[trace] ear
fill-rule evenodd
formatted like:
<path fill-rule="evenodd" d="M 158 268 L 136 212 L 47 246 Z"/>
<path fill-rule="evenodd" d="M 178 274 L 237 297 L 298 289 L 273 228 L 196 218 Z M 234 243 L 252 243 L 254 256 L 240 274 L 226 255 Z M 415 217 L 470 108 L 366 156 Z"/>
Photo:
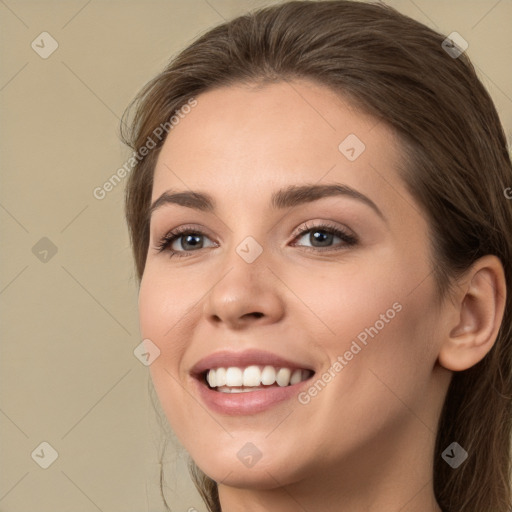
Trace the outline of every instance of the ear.
<path fill-rule="evenodd" d="M 455 299 L 450 307 L 452 311 L 448 316 L 452 319 L 447 323 L 448 331 L 442 343 L 438 359 L 441 366 L 453 371 L 460 371 L 468 369 L 481 361 L 494 345 L 503 318 L 506 299 L 506 283 L 503 267 L 499 258 L 493 255 L 486 255 L 475 262 L 472 266 L 459 281 Z"/>

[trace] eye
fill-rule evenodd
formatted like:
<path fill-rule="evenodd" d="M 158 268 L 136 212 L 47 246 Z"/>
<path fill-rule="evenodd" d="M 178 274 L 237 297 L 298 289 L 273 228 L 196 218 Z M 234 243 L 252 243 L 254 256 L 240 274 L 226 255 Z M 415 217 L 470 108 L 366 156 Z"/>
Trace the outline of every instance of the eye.
<path fill-rule="evenodd" d="M 299 235 L 295 236 L 295 240 L 304 238 L 313 245 L 305 246 L 308 250 L 315 249 L 320 249 L 321 253 L 323 248 L 329 248 L 326 250 L 336 250 L 340 248 L 338 243 L 338 247 L 331 248 L 331 244 L 335 238 L 339 238 L 342 241 L 341 248 L 357 244 L 358 240 L 355 236 L 334 225 L 326 224 L 321 224 L 316 226 L 310 227 L 306 225 L 299 229 Z"/>
<path fill-rule="evenodd" d="M 158 252 L 168 251 L 173 256 L 183 257 L 190 256 L 187 253 L 193 252 L 198 250 L 204 248 L 204 239 L 206 236 L 202 231 L 184 226 L 186 227 L 178 228 L 166 234 L 157 245 Z M 181 246 L 181 249 L 177 246 Z"/>

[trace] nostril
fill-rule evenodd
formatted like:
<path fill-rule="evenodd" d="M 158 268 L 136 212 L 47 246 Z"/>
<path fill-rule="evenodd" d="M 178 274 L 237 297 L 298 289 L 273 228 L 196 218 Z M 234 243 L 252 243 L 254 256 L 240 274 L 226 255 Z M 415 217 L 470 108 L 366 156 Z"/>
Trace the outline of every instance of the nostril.
<path fill-rule="evenodd" d="M 251 312 L 253 313 L 248 313 L 243 315 L 243 318 L 249 317 L 251 316 L 256 318 L 260 318 L 264 316 L 264 313 L 258 312 Z"/>

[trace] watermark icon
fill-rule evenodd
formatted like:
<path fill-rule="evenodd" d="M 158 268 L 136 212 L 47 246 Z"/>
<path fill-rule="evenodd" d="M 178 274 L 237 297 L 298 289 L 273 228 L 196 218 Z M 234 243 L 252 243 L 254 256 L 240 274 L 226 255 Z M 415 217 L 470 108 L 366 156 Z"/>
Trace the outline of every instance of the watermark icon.
<path fill-rule="evenodd" d="M 134 350 L 133 352 L 136 358 L 145 366 L 149 366 L 159 357 L 161 352 L 158 346 L 153 342 L 149 339 L 144 339 Z"/>
<path fill-rule="evenodd" d="M 32 252 L 41 262 L 46 263 L 51 260 L 58 250 L 57 246 L 49 239 L 46 237 L 42 237 L 32 248 Z"/>
<path fill-rule="evenodd" d="M 249 264 L 253 262 L 260 256 L 263 251 L 262 247 L 252 236 L 248 236 L 237 246 L 236 250 L 237 254 Z"/>
<path fill-rule="evenodd" d="M 32 41 L 31 46 L 34 51 L 43 59 L 46 59 L 52 55 L 56 51 L 58 47 L 58 43 L 49 33 L 44 31 L 40 34 Z"/>
<path fill-rule="evenodd" d="M 466 51 L 469 45 L 467 41 L 457 32 L 453 31 L 443 41 L 441 45 L 444 50 L 453 58 L 457 58 Z"/>
<path fill-rule="evenodd" d="M 299 402 L 303 405 L 310 403 L 311 399 L 318 395 L 349 363 L 353 359 L 355 355 L 359 354 L 368 343 L 368 337 L 373 339 L 403 308 L 399 302 L 395 302 L 385 313 L 380 314 L 379 319 L 371 326 L 366 328 L 357 335 L 356 339 L 352 340 L 350 347 L 343 355 L 339 355 L 327 370 L 321 374 L 317 380 L 305 391 L 299 393 L 297 397 Z"/>
<path fill-rule="evenodd" d="M 354 134 L 349 134 L 338 146 L 339 151 L 351 162 L 355 161 L 364 151 L 366 148 L 365 144 Z"/>
<path fill-rule="evenodd" d="M 237 453 L 238 458 L 246 467 L 251 468 L 260 460 L 262 456 L 262 452 L 251 442 L 247 442 Z"/>
<path fill-rule="evenodd" d="M 457 442 L 453 442 L 444 450 L 441 456 L 451 467 L 455 469 L 461 465 L 467 458 L 468 454 Z"/>
<path fill-rule="evenodd" d="M 156 147 L 158 143 L 165 139 L 166 135 L 179 124 L 180 120 L 184 118 L 198 103 L 195 98 L 190 98 L 187 103 L 180 108 L 169 120 L 161 124 L 153 130 L 152 134 L 147 137 L 145 144 L 136 151 L 133 152 L 131 157 L 106 181 L 100 186 L 93 188 L 93 195 L 95 199 L 102 200 L 128 175 L 136 164 L 144 159 L 152 149 Z"/>
<path fill-rule="evenodd" d="M 512 187 L 508 187 L 504 189 L 504 195 L 506 199 L 512 199 Z"/>
<path fill-rule="evenodd" d="M 41 468 L 46 469 L 52 465 L 58 457 L 58 453 L 48 442 L 44 441 L 39 444 L 33 451 L 31 454 L 32 459 L 38 464 Z"/>

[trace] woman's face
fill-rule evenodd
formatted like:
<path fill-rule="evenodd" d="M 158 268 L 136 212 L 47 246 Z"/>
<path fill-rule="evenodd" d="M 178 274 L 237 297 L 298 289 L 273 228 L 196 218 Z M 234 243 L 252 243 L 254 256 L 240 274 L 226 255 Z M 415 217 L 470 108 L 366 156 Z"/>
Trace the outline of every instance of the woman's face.
<path fill-rule="evenodd" d="M 201 469 L 214 480 L 235 486 L 270 488 L 317 476 L 333 475 L 335 468 L 350 468 L 345 481 L 355 478 L 367 463 L 391 459 L 412 442 L 430 443 L 442 401 L 436 376 L 440 317 L 431 265 L 426 219 L 398 176 L 400 146 L 390 129 L 376 119 L 358 112 L 327 88 L 303 80 L 256 87 L 230 86 L 198 95 L 196 106 L 172 129 L 163 146 L 155 168 L 152 202 L 167 194 L 205 194 L 209 199 L 182 195 L 160 200 L 151 214 L 149 249 L 139 297 L 141 335 L 159 347 L 160 353 L 149 368 L 164 411 L 177 436 Z M 186 230 L 159 252 L 161 239 L 178 228 Z M 209 388 L 204 375 L 212 368 L 211 382 L 222 386 Z"/>

